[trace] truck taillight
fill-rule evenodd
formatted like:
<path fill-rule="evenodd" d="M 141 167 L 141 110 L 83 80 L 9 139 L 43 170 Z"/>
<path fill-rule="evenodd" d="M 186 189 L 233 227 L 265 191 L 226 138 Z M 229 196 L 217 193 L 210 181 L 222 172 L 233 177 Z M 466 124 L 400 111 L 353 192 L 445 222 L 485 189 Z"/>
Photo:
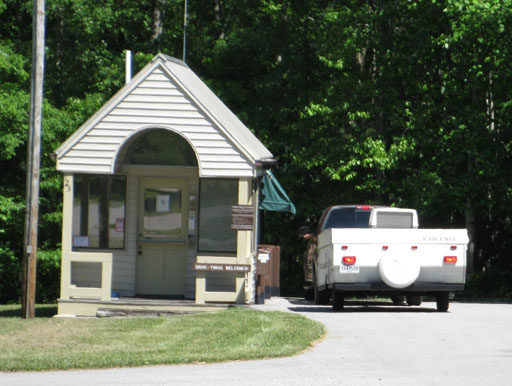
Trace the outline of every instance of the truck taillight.
<path fill-rule="evenodd" d="M 416 251 L 418 248 L 418 246 L 411 246 L 411 250 Z"/>
<path fill-rule="evenodd" d="M 390 248 L 386 245 L 384 245 L 383 247 L 382 245 L 382 250 L 385 251 L 386 251 Z"/>
<path fill-rule="evenodd" d="M 447 263 L 457 263 L 457 256 L 445 256 L 444 258 L 444 262 Z"/>
<path fill-rule="evenodd" d="M 348 248 L 348 246 L 346 245 L 342 245 L 341 248 L 343 250 L 347 250 Z"/>
<path fill-rule="evenodd" d="M 370 210 L 374 208 L 374 206 L 364 205 L 360 205 L 356 206 L 357 209 L 364 210 Z"/>
<path fill-rule="evenodd" d="M 450 250 L 452 250 L 452 251 L 457 249 L 457 246 L 452 246 L 451 245 Z"/>
<path fill-rule="evenodd" d="M 356 263 L 356 257 L 354 256 L 344 256 L 342 259 L 343 264 L 348 265 L 352 265 Z"/>

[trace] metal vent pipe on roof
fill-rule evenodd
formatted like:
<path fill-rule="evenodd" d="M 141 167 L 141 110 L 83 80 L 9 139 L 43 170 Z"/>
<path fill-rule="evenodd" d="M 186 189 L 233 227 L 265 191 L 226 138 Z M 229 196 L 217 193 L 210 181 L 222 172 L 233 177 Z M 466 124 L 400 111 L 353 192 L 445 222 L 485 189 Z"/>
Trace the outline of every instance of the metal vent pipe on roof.
<path fill-rule="evenodd" d="M 131 67 L 132 63 L 131 56 L 131 52 L 130 50 L 126 50 L 125 55 L 125 84 L 129 83 L 131 79 L 132 71 Z"/>

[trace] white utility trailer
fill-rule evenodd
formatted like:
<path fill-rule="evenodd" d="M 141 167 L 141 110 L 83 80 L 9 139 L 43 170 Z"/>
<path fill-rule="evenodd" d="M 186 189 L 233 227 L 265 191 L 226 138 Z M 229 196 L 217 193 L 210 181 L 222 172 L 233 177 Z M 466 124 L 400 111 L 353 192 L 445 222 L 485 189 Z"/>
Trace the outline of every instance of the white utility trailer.
<path fill-rule="evenodd" d="M 416 211 L 412 209 L 389 208 L 364 206 L 335 206 L 326 209 L 320 220 L 316 234 L 302 232 L 310 241 L 306 262 L 306 279 L 310 275 L 312 294 L 317 303 L 326 304 L 331 297 L 334 310 L 338 311 L 344 308 L 344 298 L 370 294 L 387 294 L 393 299 L 406 297 L 408 305 L 419 305 L 423 295 L 436 297 L 438 311 L 447 311 L 449 306 L 449 294 L 464 288 L 466 272 L 466 248 L 469 240 L 465 229 L 418 229 L 418 221 Z"/>

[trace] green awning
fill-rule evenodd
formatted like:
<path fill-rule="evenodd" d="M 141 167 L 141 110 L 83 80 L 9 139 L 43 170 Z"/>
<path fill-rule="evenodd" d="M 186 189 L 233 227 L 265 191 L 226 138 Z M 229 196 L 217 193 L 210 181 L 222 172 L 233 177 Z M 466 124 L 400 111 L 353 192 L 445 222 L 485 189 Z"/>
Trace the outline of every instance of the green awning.
<path fill-rule="evenodd" d="M 262 187 L 260 193 L 259 209 L 274 211 L 280 211 L 291 212 L 292 214 L 296 214 L 296 209 L 286 193 L 279 183 L 277 179 L 270 170 L 266 170 L 262 180 Z"/>

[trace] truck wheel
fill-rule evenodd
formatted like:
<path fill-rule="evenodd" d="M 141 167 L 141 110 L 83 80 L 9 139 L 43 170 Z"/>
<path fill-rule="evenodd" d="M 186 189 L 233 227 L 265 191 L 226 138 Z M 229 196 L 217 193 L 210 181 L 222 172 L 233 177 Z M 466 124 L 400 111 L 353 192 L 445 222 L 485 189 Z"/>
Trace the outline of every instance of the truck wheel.
<path fill-rule="evenodd" d="M 317 285 L 316 275 L 316 271 L 314 268 L 313 273 L 313 280 L 314 298 L 314 302 L 319 305 L 325 305 L 329 304 L 329 292 L 326 290 L 319 290 L 318 286 Z"/>
<path fill-rule="evenodd" d="M 449 293 L 447 292 L 442 292 L 444 293 L 440 293 L 436 296 L 436 300 L 437 310 L 440 312 L 447 312 L 449 308 Z"/>
<path fill-rule="evenodd" d="M 391 299 L 393 303 L 394 304 L 399 305 L 403 304 L 405 299 L 403 295 L 393 295 L 392 294 Z"/>
<path fill-rule="evenodd" d="M 329 303 L 329 292 L 326 290 L 319 290 L 315 283 L 315 289 L 314 300 L 316 304 L 321 305 L 328 305 Z"/>
<path fill-rule="evenodd" d="M 383 282 L 389 286 L 398 289 L 405 288 L 412 284 L 418 278 L 420 271 L 420 266 L 418 261 L 408 256 L 403 256 L 390 254 L 386 254 L 381 257 L 378 265 L 379 275 Z"/>
<path fill-rule="evenodd" d="M 304 289 L 304 296 L 305 300 L 314 300 L 314 289 L 312 287 Z"/>
<path fill-rule="evenodd" d="M 420 306 L 422 303 L 422 296 L 418 295 L 407 295 L 406 297 L 406 301 L 409 306 Z"/>
<path fill-rule="evenodd" d="M 339 312 L 343 310 L 344 306 L 344 298 L 342 293 L 333 289 L 332 296 L 332 303 L 333 311 L 335 312 Z"/>

